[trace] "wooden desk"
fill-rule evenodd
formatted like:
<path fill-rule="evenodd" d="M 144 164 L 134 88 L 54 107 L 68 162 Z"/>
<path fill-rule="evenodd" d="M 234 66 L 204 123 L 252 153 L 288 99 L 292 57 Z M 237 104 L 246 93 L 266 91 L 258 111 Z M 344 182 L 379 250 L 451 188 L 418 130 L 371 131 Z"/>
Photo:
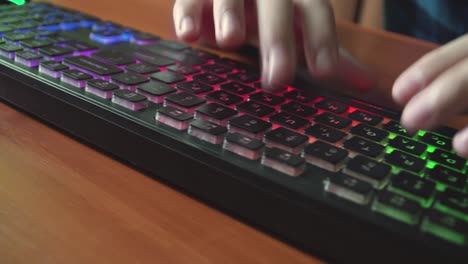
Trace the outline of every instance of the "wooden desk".
<path fill-rule="evenodd" d="M 6 263 L 269 263 L 320 263 L 317 259 L 293 248 L 200 203 L 84 145 L 5 105 L 0 103 L 0 263 Z M 344 44 L 360 59 L 375 69 L 384 87 L 388 90 L 389 84 L 402 69 L 432 46 L 421 42 L 383 33 L 362 29 L 349 24 L 340 24 L 339 34 Z M 56 0 L 57 3 L 166 37 L 172 38 L 171 1 L 149 0 L 118 1 L 112 0 Z"/>

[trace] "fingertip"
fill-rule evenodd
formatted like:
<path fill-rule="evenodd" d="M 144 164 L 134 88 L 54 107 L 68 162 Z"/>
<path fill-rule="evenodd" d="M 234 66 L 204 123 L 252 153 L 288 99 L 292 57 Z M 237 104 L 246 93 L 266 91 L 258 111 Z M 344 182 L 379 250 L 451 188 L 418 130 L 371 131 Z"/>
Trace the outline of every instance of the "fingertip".
<path fill-rule="evenodd" d="M 287 83 L 292 80 L 295 70 L 296 66 L 296 62 L 295 51 L 281 43 L 271 46 L 266 53 L 266 59 L 263 60 L 263 75 L 262 77 L 267 87 L 271 90 L 279 90 L 277 83 Z"/>
<path fill-rule="evenodd" d="M 459 156 L 466 158 L 468 158 L 468 128 L 466 128 L 461 131 L 458 132 L 455 136 L 453 140 L 453 145 L 455 150 Z"/>
<path fill-rule="evenodd" d="M 403 105 L 407 104 L 410 99 L 418 92 L 424 88 L 424 83 L 419 75 L 413 72 L 405 72 L 398 77 L 394 84 L 392 88 L 392 97 L 397 104 Z"/>
<path fill-rule="evenodd" d="M 243 17 L 231 10 L 226 10 L 222 15 L 219 24 L 217 32 L 216 30 L 216 35 L 217 41 L 219 46 L 223 48 L 236 48 L 240 46 L 244 43 L 245 39 L 245 29 L 243 21 Z"/>
<path fill-rule="evenodd" d="M 177 37 L 181 40 L 185 42 L 192 42 L 197 40 L 200 34 L 197 26 L 193 17 L 189 16 L 184 16 L 180 21 L 176 31 Z"/>
<path fill-rule="evenodd" d="M 419 94 L 412 99 L 407 105 L 404 109 L 401 118 L 401 123 L 404 128 L 411 134 L 415 134 L 418 130 L 431 128 L 434 124 L 435 117 L 430 105 L 426 103 L 424 99 L 424 95 Z"/>

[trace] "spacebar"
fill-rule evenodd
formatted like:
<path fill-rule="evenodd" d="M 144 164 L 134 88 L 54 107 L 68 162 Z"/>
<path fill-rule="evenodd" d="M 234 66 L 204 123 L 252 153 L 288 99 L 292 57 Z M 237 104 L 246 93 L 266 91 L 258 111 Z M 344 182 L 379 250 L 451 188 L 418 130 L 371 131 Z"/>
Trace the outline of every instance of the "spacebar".
<path fill-rule="evenodd" d="M 123 72 L 121 69 L 116 67 L 88 57 L 82 56 L 78 56 L 76 57 L 69 57 L 65 58 L 64 62 L 67 64 L 75 66 L 103 76 L 111 75 Z"/>

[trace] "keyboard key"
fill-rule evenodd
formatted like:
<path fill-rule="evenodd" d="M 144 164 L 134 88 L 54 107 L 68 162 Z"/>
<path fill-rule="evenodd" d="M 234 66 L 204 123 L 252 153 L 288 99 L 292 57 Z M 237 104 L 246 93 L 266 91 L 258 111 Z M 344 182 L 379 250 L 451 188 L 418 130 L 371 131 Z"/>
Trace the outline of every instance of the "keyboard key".
<path fill-rule="evenodd" d="M 135 60 L 126 56 L 123 54 L 117 51 L 101 51 L 96 53 L 95 53 L 91 56 L 93 57 L 102 60 L 110 64 L 115 65 L 126 65 L 131 64 L 135 62 Z"/>
<path fill-rule="evenodd" d="M 149 80 L 140 75 L 131 73 L 121 73 L 112 76 L 111 79 L 112 82 L 119 85 L 124 89 L 135 91 L 137 86 L 149 81 Z"/>
<path fill-rule="evenodd" d="M 434 204 L 434 208 L 441 211 L 468 221 L 468 196 L 465 194 L 454 190 L 448 187 L 445 191 L 439 194 Z"/>
<path fill-rule="evenodd" d="M 201 71 L 191 66 L 179 64 L 175 65 L 172 65 L 166 68 L 169 70 L 173 72 L 174 72 L 185 75 L 189 75 L 194 74 L 199 72 Z"/>
<path fill-rule="evenodd" d="M 420 218 L 421 210 L 421 206 L 416 202 L 406 198 L 405 197 L 391 192 L 387 190 L 383 190 L 377 197 L 373 202 L 372 209 L 386 216 L 400 221 L 406 223 L 410 225 L 414 225 L 418 223 Z"/>
<path fill-rule="evenodd" d="M 299 117 L 288 113 L 286 112 L 281 112 L 271 116 L 268 121 L 296 130 L 302 128 L 310 124 L 308 120 Z"/>
<path fill-rule="evenodd" d="M 426 173 L 429 178 L 438 182 L 441 183 L 445 184 L 451 187 L 457 188 L 462 190 L 465 188 L 467 180 L 467 176 L 461 173 L 455 171 L 451 169 L 438 165 L 436 165 L 433 169 L 429 169 Z"/>
<path fill-rule="evenodd" d="M 287 112 L 294 114 L 298 116 L 306 118 L 311 116 L 315 114 L 317 111 L 316 109 L 300 103 L 294 102 L 289 102 L 289 103 L 281 105 L 281 110 Z"/>
<path fill-rule="evenodd" d="M 200 69 L 216 74 L 224 74 L 230 72 L 231 72 L 232 68 L 221 66 L 223 65 L 215 64 L 211 64 L 209 65 L 205 65 L 200 67 Z"/>
<path fill-rule="evenodd" d="M 403 128 L 400 123 L 397 122 L 392 120 L 393 121 L 390 121 L 384 125 L 383 124 L 383 129 L 387 130 L 387 131 L 401 135 L 408 137 L 410 137 L 407 132 L 406 129 Z"/>
<path fill-rule="evenodd" d="M 144 63 L 135 63 L 133 64 L 127 65 L 125 68 L 126 70 L 131 71 L 136 73 L 146 75 L 161 71 L 157 67 Z"/>
<path fill-rule="evenodd" d="M 415 173 L 420 173 L 425 166 L 426 161 L 400 151 L 396 150 L 395 150 L 391 153 L 386 155 L 384 160 L 388 163 L 393 165 L 404 169 Z"/>
<path fill-rule="evenodd" d="M 252 101 L 248 101 L 241 104 L 237 105 L 236 109 L 239 111 L 247 113 L 253 115 L 257 117 L 263 117 L 272 114 L 275 110 L 274 108 L 263 105 Z"/>
<path fill-rule="evenodd" d="M 307 94 L 304 92 L 297 90 L 293 90 L 293 91 L 286 92 L 283 96 L 289 99 L 302 103 L 308 103 L 313 101 L 316 97 L 311 96 Z"/>
<path fill-rule="evenodd" d="M 153 45 L 145 46 L 145 50 L 147 50 L 160 56 L 172 59 L 186 65 L 192 65 L 190 66 L 204 64 L 205 60 L 199 58 L 183 52 L 168 48 L 158 43 L 157 43 Z"/>
<path fill-rule="evenodd" d="M 432 153 L 430 153 L 429 158 L 431 160 L 437 162 L 450 168 L 456 169 L 459 170 L 463 170 L 467 161 L 464 159 L 454 154 L 438 149 L 437 149 Z"/>
<path fill-rule="evenodd" d="M 373 192 L 372 186 L 368 183 L 349 176 L 345 175 L 341 173 L 337 173 L 332 175 L 325 180 L 324 189 L 325 191 L 333 194 L 344 199 L 351 201 L 358 204 L 364 205 L 368 204 L 372 196 Z"/>
<path fill-rule="evenodd" d="M 203 105 L 195 110 L 195 118 L 200 119 L 204 119 L 219 125 L 225 126 L 229 125 L 228 124 L 229 119 L 236 115 L 237 113 L 238 112 L 228 107 L 215 103 L 211 103 Z"/>
<path fill-rule="evenodd" d="M 219 77 L 219 76 L 208 73 L 204 73 L 202 74 L 195 75 L 192 77 L 194 81 L 195 80 L 211 85 L 215 85 L 227 81 L 223 78 Z"/>
<path fill-rule="evenodd" d="M 72 69 L 73 70 L 66 70 L 62 71 L 61 81 L 65 83 L 69 84 L 78 88 L 84 88 L 86 84 L 86 80 L 88 80 L 93 78 L 93 76 L 86 73 L 82 72 L 81 71 Z"/>
<path fill-rule="evenodd" d="M 175 93 L 177 90 L 166 84 L 158 82 L 151 81 L 137 87 L 137 91 L 142 94 L 146 96 L 149 100 L 155 103 L 163 103 L 166 96 L 170 94 Z"/>
<path fill-rule="evenodd" d="M 384 148 L 382 145 L 367 140 L 356 136 L 354 136 L 344 142 L 343 146 L 347 149 L 368 156 L 373 157 L 377 157 L 383 152 Z"/>
<path fill-rule="evenodd" d="M 20 42 L 20 45 L 26 48 L 33 49 L 41 48 L 44 47 L 48 46 L 52 44 L 50 41 L 38 39 L 28 39 L 30 40 L 25 40 Z"/>
<path fill-rule="evenodd" d="M 234 95 L 226 92 L 220 91 L 216 91 L 206 95 L 206 99 L 212 100 L 217 102 L 228 106 L 236 104 L 243 101 L 243 98 L 239 96 Z"/>
<path fill-rule="evenodd" d="M 239 133 L 228 133 L 223 144 L 223 148 L 230 151 L 235 154 L 242 156 L 251 160 L 256 160 L 260 158 L 262 154 L 263 146 L 264 148 L 264 143 L 259 140 L 243 135 Z"/>
<path fill-rule="evenodd" d="M 195 119 L 195 120 L 191 122 L 189 127 L 188 134 L 210 143 L 217 145 L 222 144 L 224 140 L 224 135 L 227 131 L 226 127 L 216 124 L 206 120 L 199 119 Z"/>
<path fill-rule="evenodd" d="M 432 195 L 435 191 L 435 184 L 429 180 L 423 179 L 417 176 L 412 174 L 405 171 L 401 171 L 398 175 L 396 175 L 392 178 L 392 182 L 390 188 L 393 191 L 410 199 L 414 200 L 418 202 L 422 205 L 427 205 L 428 200 L 432 197 Z"/>
<path fill-rule="evenodd" d="M 131 110 L 138 111 L 147 108 L 147 105 L 148 101 L 146 97 L 140 94 L 133 92 L 129 90 L 117 90 L 113 92 L 112 102 L 114 103 L 124 107 Z"/>
<path fill-rule="evenodd" d="M 229 132 L 238 132 L 242 134 L 246 135 L 262 141 L 264 133 L 270 130 L 272 126 L 272 124 L 263 120 L 253 117 L 249 115 L 244 115 L 234 118 L 229 121 Z"/>
<path fill-rule="evenodd" d="M 220 89 L 223 90 L 234 93 L 239 95 L 243 95 L 248 94 L 254 91 L 255 91 L 255 89 L 251 87 L 235 82 L 230 82 L 220 85 Z"/>
<path fill-rule="evenodd" d="M 32 68 L 34 67 L 38 67 L 39 64 L 41 59 L 43 58 L 42 55 L 35 53 L 31 51 L 18 51 L 17 53 L 16 51 L 15 62 L 16 62 L 28 67 Z"/>
<path fill-rule="evenodd" d="M 217 55 L 206 51 L 195 49 L 186 49 L 181 52 L 183 52 L 188 54 L 191 56 L 197 57 L 205 61 L 213 59 L 217 59 L 220 57 Z"/>
<path fill-rule="evenodd" d="M 101 44 L 107 45 L 119 43 L 125 41 L 125 39 L 122 31 L 115 29 L 102 29 L 104 30 L 99 30 L 91 32 L 89 36 L 89 37 L 92 41 L 97 42 Z"/>
<path fill-rule="evenodd" d="M 98 48 L 98 47 L 87 43 L 79 42 L 74 42 L 70 43 L 67 43 L 65 47 L 72 49 L 77 52 L 81 53 L 85 53 L 97 50 Z M 54 37 L 55 38 L 57 42 L 65 42 L 70 40 L 66 38 Z"/>
<path fill-rule="evenodd" d="M 383 118 L 379 116 L 368 113 L 358 110 L 356 110 L 348 115 L 348 118 L 373 126 L 377 125 L 383 121 Z"/>
<path fill-rule="evenodd" d="M 120 51 L 130 57 L 143 62 L 146 63 L 160 67 L 172 65 L 176 63 L 176 61 L 172 59 L 162 57 L 152 53 L 144 50 L 134 49 L 125 49 Z"/>
<path fill-rule="evenodd" d="M 352 121 L 348 119 L 340 116 L 335 115 L 331 113 L 325 112 L 315 117 L 314 120 L 320 123 L 339 129 L 343 129 L 346 128 L 351 125 Z"/>
<path fill-rule="evenodd" d="M 178 82 L 185 81 L 186 80 L 185 76 L 169 71 L 165 71 L 161 72 L 158 72 L 151 75 L 151 78 L 158 81 L 165 83 L 170 84 Z"/>
<path fill-rule="evenodd" d="M 290 153 L 277 148 L 267 148 L 264 152 L 261 163 L 265 166 L 294 177 L 301 175 L 305 170 L 305 160 L 299 156 Z"/>
<path fill-rule="evenodd" d="M 326 141 L 331 143 L 335 143 L 339 141 L 345 137 L 346 135 L 347 134 L 343 132 L 320 124 L 315 124 L 309 128 L 304 131 L 305 134 L 312 136 L 318 139 Z"/>
<path fill-rule="evenodd" d="M 219 58 L 214 60 L 214 63 L 217 63 L 228 67 L 242 71 L 246 71 L 245 70 L 250 68 L 251 66 L 247 64 L 242 63 L 228 58 Z"/>
<path fill-rule="evenodd" d="M 164 102 L 166 106 L 171 105 L 175 107 L 179 108 L 191 114 L 193 114 L 196 108 L 201 105 L 205 103 L 205 99 L 204 99 L 192 94 L 184 92 L 180 92 L 182 93 L 172 94 L 166 97 Z"/>
<path fill-rule="evenodd" d="M 348 151 L 342 149 L 330 144 L 319 141 L 315 141 L 314 143 L 307 145 L 304 149 L 303 156 L 307 162 L 311 164 L 327 170 L 336 172 L 336 171 L 340 170 L 344 162 L 348 155 Z"/>
<path fill-rule="evenodd" d="M 34 35 L 30 33 L 15 32 L 13 33 L 8 33 L 3 35 L 3 38 L 8 41 L 13 42 L 17 42 L 26 40 L 35 38 L 34 37 Z"/>
<path fill-rule="evenodd" d="M 89 80 L 86 82 L 85 91 L 86 91 L 102 98 L 108 99 L 112 98 L 113 94 L 114 91 L 119 89 L 119 86 L 110 82 L 98 79 L 92 79 L 94 80 Z"/>
<path fill-rule="evenodd" d="M 170 40 L 161 40 L 156 44 L 162 46 L 164 46 L 163 47 L 179 51 L 181 51 L 185 49 L 191 49 L 189 48 L 191 47 L 184 43 Z"/>
<path fill-rule="evenodd" d="M 353 177 L 357 178 L 361 180 L 369 183 L 375 188 L 382 189 L 386 184 L 391 170 L 390 166 L 385 164 L 361 155 L 358 155 L 348 161 L 344 169 L 344 173 Z"/>
<path fill-rule="evenodd" d="M 308 141 L 308 137 L 295 132 L 285 128 L 280 127 L 265 133 L 264 137 L 264 141 L 267 147 L 274 147 L 285 150 L 285 151 L 296 154 L 300 154 L 303 148 Z"/>
<path fill-rule="evenodd" d="M 66 48 L 58 46 L 49 46 L 47 47 L 39 48 L 38 50 L 46 59 L 50 60 L 61 61 L 63 60 L 65 56 L 69 56 L 73 54 L 73 50 Z"/>
<path fill-rule="evenodd" d="M 316 107 L 320 109 L 326 110 L 336 114 L 341 114 L 347 111 L 348 110 L 348 106 L 345 105 L 328 99 L 327 99 L 320 101 L 321 102 L 315 104 L 315 108 Z"/>
<path fill-rule="evenodd" d="M 0 44 L 0 55 L 2 56 L 13 60 L 15 57 L 16 52 L 23 50 L 24 49 L 16 45 L 8 43 L 4 43 L 6 44 Z"/>
<path fill-rule="evenodd" d="M 191 81 L 187 82 L 177 83 L 177 88 L 196 94 L 199 94 L 211 91 L 213 90 L 213 87 L 201 83 L 196 81 Z"/>
<path fill-rule="evenodd" d="M 387 138 L 389 134 L 388 132 L 365 124 L 359 124 L 351 128 L 350 132 L 355 135 L 360 136 L 364 138 L 369 139 L 376 142 L 380 142 Z"/>
<path fill-rule="evenodd" d="M 421 141 L 430 145 L 435 146 L 442 149 L 450 151 L 452 148 L 452 140 L 448 138 L 431 133 L 427 132 L 420 138 Z"/>
<path fill-rule="evenodd" d="M 441 212 L 434 210 L 429 210 L 426 214 L 422 222 L 421 227 L 421 231 L 428 233 L 440 238 L 461 246 L 465 245 L 467 241 L 468 228 L 468 224 L 464 221 L 453 216 L 445 214 Z"/>
<path fill-rule="evenodd" d="M 39 65 L 39 72 L 47 75 L 54 78 L 60 78 L 61 76 L 61 71 L 69 69 L 67 68 L 69 67 L 59 62 L 53 61 L 41 61 Z"/>
<path fill-rule="evenodd" d="M 440 127 L 433 130 L 432 132 L 436 134 L 441 135 L 448 138 L 453 138 L 458 131 L 459 130 L 449 127 L 448 127 L 442 126 L 444 127 Z"/>
<path fill-rule="evenodd" d="M 271 106 L 275 106 L 280 104 L 284 102 L 285 99 L 282 97 L 274 95 L 269 93 L 263 92 L 258 92 L 260 93 L 253 94 L 249 96 L 249 100 L 254 101 L 267 105 Z"/>
<path fill-rule="evenodd" d="M 130 42 L 139 45 L 147 45 L 152 44 L 159 40 L 159 37 L 153 35 L 148 33 L 141 32 L 137 32 L 131 35 Z"/>
<path fill-rule="evenodd" d="M 418 156 L 422 154 L 426 151 L 427 145 L 418 142 L 401 136 L 398 136 L 393 139 L 389 141 L 389 146 L 396 148 L 403 151 L 414 155 L 418 155 Z"/>
<path fill-rule="evenodd" d="M 87 57 L 83 56 L 78 56 L 76 57 L 68 57 L 64 59 L 65 63 L 71 66 L 77 67 L 93 73 L 97 75 L 97 77 L 103 76 L 107 78 L 104 79 L 107 79 L 111 75 L 123 72 L 122 70 L 112 65 L 109 65 L 92 58 Z"/>
<path fill-rule="evenodd" d="M 177 108 L 170 106 L 166 106 L 158 109 L 155 118 L 158 121 L 174 128 L 178 130 L 187 130 L 189 126 L 193 119 L 193 115 L 192 115 Z"/>
<path fill-rule="evenodd" d="M 241 71 L 243 72 L 239 72 L 226 75 L 228 79 L 239 82 L 244 83 L 251 83 L 259 80 L 260 78 L 260 76 L 256 73 L 251 72 L 247 71 Z"/>

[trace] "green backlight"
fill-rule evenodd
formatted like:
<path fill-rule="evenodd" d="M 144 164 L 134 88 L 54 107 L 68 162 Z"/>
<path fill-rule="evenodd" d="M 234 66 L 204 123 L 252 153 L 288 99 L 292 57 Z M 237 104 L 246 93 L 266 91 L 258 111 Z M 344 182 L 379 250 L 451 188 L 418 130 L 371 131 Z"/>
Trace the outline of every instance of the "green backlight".
<path fill-rule="evenodd" d="M 389 133 L 388 139 L 389 138 L 390 139 L 394 139 L 397 135 L 394 133 Z"/>
<path fill-rule="evenodd" d="M 16 5 L 24 5 L 26 2 L 26 0 L 7 0 L 10 2 Z"/>
<path fill-rule="evenodd" d="M 419 137 L 423 137 L 427 132 L 425 131 L 418 131 L 418 135 Z"/>
<path fill-rule="evenodd" d="M 426 165 L 427 168 L 432 169 L 438 164 L 439 163 L 437 163 L 433 161 L 428 161 Z"/>
<path fill-rule="evenodd" d="M 436 147 L 429 145 L 427 148 L 427 152 L 432 153 L 436 150 Z"/>
<path fill-rule="evenodd" d="M 422 207 L 427 208 L 429 208 L 434 200 L 433 196 L 431 195 L 432 196 L 428 199 L 427 200 L 412 194 L 396 188 L 392 186 L 389 186 L 389 190 L 395 193 L 403 196 L 407 198 L 415 201 L 420 203 Z"/>
<path fill-rule="evenodd" d="M 391 154 L 395 149 L 391 147 L 387 146 L 385 151 L 387 154 Z"/>
<path fill-rule="evenodd" d="M 392 207 L 384 205 L 385 204 L 379 203 L 376 199 L 372 205 L 372 209 L 380 213 L 389 217 L 406 223 L 412 225 L 416 224 L 418 220 L 418 218 L 410 214 Z"/>
<path fill-rule="evenodd" d="M 444 205 L 438 202 L 434 204 L 434 208 L 441 212 L 451 215 L 464 220 L 467 221 L 468 221 L 468 215 L 462 213 Z"/>
<path fill-rule="evenodd" d="M 428 220 L 424 220 L 421 227 L 422 231 L 425 232 L 430 233 L 441 238 L 456 244 L 460 245 L 464 245 L 465 241 L 465 236 L 462 234 L 457 233 L 451 230 L 439 225 L 433 223 Z"/>

